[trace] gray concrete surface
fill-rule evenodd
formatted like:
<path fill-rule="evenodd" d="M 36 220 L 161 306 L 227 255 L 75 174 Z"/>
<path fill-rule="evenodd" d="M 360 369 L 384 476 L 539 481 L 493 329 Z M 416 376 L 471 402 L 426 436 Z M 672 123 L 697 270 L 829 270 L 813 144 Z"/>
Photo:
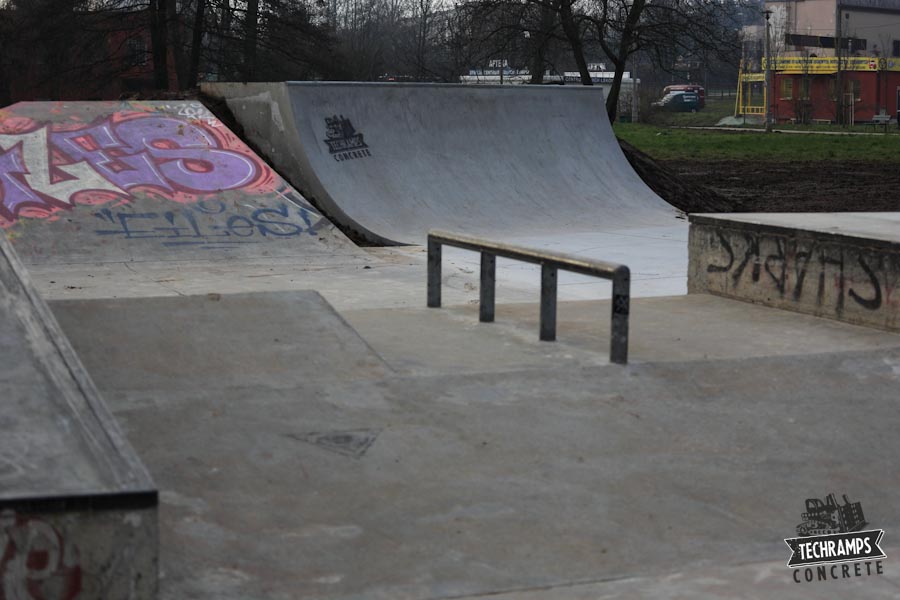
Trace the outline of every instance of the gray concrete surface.
<path fill-rule="evenodd" d="M 795 585 L 790 569 L 758 566 L 788 560 L 784 538 L 792 535 L 806 499 L 837 491 L 862 502 L 871 525 L 886 529 L 886 547 L 900 522 L 894 464 L 900 367 L 900 335 L 704 296 L 634 301 L 636 362 L 625 367 L 602 364 L 602 325 L 609 309 L 597 303 L 562 303 L 559 343 L 539 343 L 530 305 L 499 306 L 497 324 L 476 324 L 472 305 L 439 309 L 341 310 L 345 323 L 311 294 L 282 293 L 217 300 L 200 297 L 58 302 L 52 306 L 101 387 L 161 486 L 162 598 L 231 598 L 438 599 L 492 596 L 534 598 L 657 597 L 729 597 L 724 589 L 734 584 L 733 597 L 753 597 L 757 583 L 783 597 L 814 598 L 851 589 L 842 581 Z M 173 387 L 166 369 L 135 365 L 128 349 L 153 346 L 163 336 L 165 353 L 191 363 L 190 352 L 204 352 L 199 364 L 232 376 L 181 376 Z M 199 326 L 183 347 L 157 330 L 158 315 L 178 314 L 180 324 L 213 310 L 223 327 Z M 882 598 L 896 587 L 897 559 L 889 549 L 886 575 L 853 582 L 854 598 Z M 281 346 L 274 371 L 263 345 L 286 334 L 296 342 Z M 381 366 L 347 369 L 347 361 L 370 360 L 375 353 Z M 302 343 L 304 334 L 332 343 Z M 147 316 L 126 324 L 129 313 Z M 663 318 L 670 300 L 673 318 Z M 651 360 L 678 351 L 665 362 Z M 114 335 L 125 324 L 128 337 Z"/>
<path fill-rule="evenodd" d="M 437 309 L 412 308 L 345 310 L 342 315 L 394 370 L 411 375 L 525 369 L 555 370 L 561 366 L 604 365 L 609 361 L 610 300 L 561 303 L 557 312 L 557 342 L 538 344 L 539 304 L 528 303 L 498 305 L 495 323 L 479 323 L 477 303 Z M 629 363 L 677 362 L 806 355 L 840 351 L 848 352 L 896 348 L 900 343 L 900 337 L 895 333 L 762 307 L 705 294 L 632 300 L 629 318 Z M 433 335 L 409 335 L 409 331 L 436 331 Z"/>
<path fill-rule="evenodd" d="M 151 477 L 117 425 L 47 306 L 35 291 L 26 272 L 4 237 L 0 235 L 0 398 L 2 405 L 0 445 L 0 597 L 12 600 L 31 597 L 64 598 L 154 599 L 157 582 L 157 494 Z"/>
<path fill-rule="evenodd" d="M 620 149 L 606 117 L 602 90 L 577 86 L 474 86 L 388 83 L 292 82 L 252 84 L 204 83 L 203 92 L 224 99 L 250 139 L 302 193 L 311 198 L 337 223 L 376 243 L 422 243 L 429 227 L 505 238 L 671 225 L 676 211 L 653 193 L 631 169 Z M 337 131 L 329 130 L 328 121 L 334 117 Z"/>
<path fill-rule="evenodd" d="M 688 286 L 691 293 L 712 293 L 787 309 L 890 330 L 900 330 L 900 301 L 895 294 L 900 278 L 900 213 L 788 214 L 692 215 L 689 248 L 690 261 Z"/>
<path fill-rule="evenodd" d="M 872 244 L 883 242 L 893 245 L 900 242 L 900 212 L 871 212 L 863 213 L 843 212 L 841 213 L 735 213 L 701 214 L 691 215 L 699 221 L 723 220 L 748 226 L 747 229 L 753 231 L 772 230 L 805 232 L 810 235 L 817 234 L 835 241 L 844 240 Z"/>
<path fill-rule="evenodd" d="M 723 567 L 714 565 L 650 577 L 636 577 L 597 582 L 589 582 L 539 589 L 519 589 L 497 594 L 468 596 L 466 600 L 545 600 L 549 598 L 556 600 L 624 600 L 638 598 L 650 598 L 670 600 L 695 600 L 699 598 L 711 600 L 790 600 L 817 597 L 888 599 L 896 598 L 900 592 L 900 580 L 897 576 L 899 561 L 892 559 L 882 561 L 883 575 L 868 575 L 876 571 L 876 563 L 870 563 L 868 574 L 864 562 L 859 577 L 852 569 L 850 577 L 845 578 L 839 568 L 840 580 L 806 582 L 803 578 L 799 584 L 786 575 L 783 560 Z M 897 556 L 897 549 L 887 549 L 888 557 Z"/>

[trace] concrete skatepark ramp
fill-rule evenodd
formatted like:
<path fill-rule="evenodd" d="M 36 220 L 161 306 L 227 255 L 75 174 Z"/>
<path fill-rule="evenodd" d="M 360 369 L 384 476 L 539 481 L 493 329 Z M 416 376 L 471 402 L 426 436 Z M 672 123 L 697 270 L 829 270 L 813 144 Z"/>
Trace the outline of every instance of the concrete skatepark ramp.
<path fill-rule="evenodd" d="M 198 260 L 323 255 L 352 247 L 346 239 L 199 102 L 34 102 L 16 104 L 0 111 L 0 224 L 25 264 L 49 264 L 84 262 Z"/>
<path fill-rule="evenodd" d="M 27 273 L 0 232 L 0 401 L 2 407 L 0 445 L 0 598 L 12 600 L 31 598 L 152 598 L 157 586 L 157 493 L 149 475 L 120 430 L 48 308 L 33 289 Z"/>
<path fill-rule="evenodd" d="M 586 597 L 821 598 L 827 585 L 851 598 L 894 598 L 900 584 L 896 545 L 888 548 L 884 572 L 854 581 L 801 584 L 786 566 L 785 535 L 792 535 L 806 498 L 833 492 L 861 501 L 873 526 L 894 533 L 900 525 L 893 462 L 873 458 L 871 443 L 888 455 L 900 449 L 896 396 L 900 384 L 900 335 L 876 329 L 736 301 L 791 296 L 800 234 L 760 228 L 759 244 L 744 240 L 753 232 L 736 223 L 694 223 L 695 291 L 711 292 L 661 298 L 635 298 L 629 307 L 630 363 L 625 369 L 610 362 L 605 350 L 612 302 L 589 293 L 589 301 L 559 303 L 559 342 L 538 342 L 535 285 L 512 288 L 498 304 L 498 320 L 478 323 L 477 260 L 468 270 L 446 255 L 446 309 L 425 308 L 425 252 L 419 247 L 355 249 L 339 236 L 285 235 L 254 229 L 259 242 L 227 249 L 181 232 L 158 229 L 179 200 L 208 203 L 226 196 L 228 213 L 209 215 L 226 242 L 246 232 L 230 211 L 252 221 L 261 201 L 279 197 L 253 188 L 235 188 L 196 200 L 137 185 L 126 190 L 115 171 L 128 165 L 138 145 L 114 126 L 117 147 L 102 132 L 75 137 L 86 152 L 102 144 L 108 163 L 94 154 L 80 161 L 51 147 L 48 182 L 37 177 L 25 140 L 3 147 L 3 155 L 29 163 L 2 181 L 20 183 L 51 207 L 19 203 L 5 227 L 21 250 L 32 248 L 30 271 L 79 357 L 57 380 L 82 382 L 89 400 L 94 388 L 83 375 L 82 363 L 159 486 L 159 598 L 320 598 L 580 600 Z M 39 304 L 0 264 L 0 383 L 13 382 L 0 438 L 0 577 L 12 584 L 64 592 L 41 597 L 105 599 L 153 597 L 157 521 L 154 506 L 103 504 L 126 490 L 128 499 L 156 499 L 151 487 L 90 473 L 95 457 L 61 427 L 72 410 L 36 410 L 18 400 L 43 390 L 41 369 L 21 370 L 23 349 L 46 349 L 48 338 L 16 330 L 20 316 Z M 540 243 L 570 243 L 569 250 L 631 265 L 646 280 L 669 278 L 683 283 L 685 270 L 651 271 L 673 256 L 686 258 L 687 224 L 652 199 L 618 221 L 561 229 L 552 221 Z M 889 303 L 896 253 L 862 253 L 848 244 L 814 254 L 801 299 L 823 288 L 823 306 Z M 53 211 L 51 185 L 85 180 L 113 165 L 115 197 L 100 195 L 101 182 Z M 541 236 L 535 207 L 516 205 L 507 220 L 489 223 L 495 234 Z M 125 217 L 130 228 L 153 236 L 97 234 L 102 207 L 158 216 Z M 89 502 L 65 501 L 65 511 L 36 511 L 28 498 L 81 489 Z M 199 157 L 159 160 L 202 180 L 218 166 Z M 168 117 L 184 110 L 184 124 L 204 122 L 200 107 L 146 110 L 152 116 Z M 156 150 L 185 150 L 181 132 L 149 144 Z M 101 455 L 118 464 L 117 444 L 105 444 L 102 428 L 88 428 L 99 436 Z M 328 268 L 293 269 L 297 256 L 315 254 Z M 140 574 L 145 588 L 120 592 L 93 585 L 99 581 L 126 587 Z M 67 469 L 62 476 L 39 460 L 41 449 Z M 84 107 L 90 123 L 104 119 L 99 105 Z M 358 254 L 380 257 L 372 266 L 351 262 Z M 22 445 L 22 430 L 47 446 Z M 351 141 L 364 130 L 351 115 Z M 17 135 L 41 128 L 25 120 Z M 37 315 L 55 330 L 55 319 L 45 311 Z M 605 246 L 593 234 L 609 225 Z M 224 138 L 204 146 L 207 158 Z"/>
<path fill-rule="evenodd" d="M 204 83 L 203 93 L 225 100 L 250 141 L 298 188 L 340 226 L 375 244 L 422 243 L 429 227 L 478 235 L 517 238 L 671 225 L 676 211 L 654 194 L 633 171 L 619 148 L 606 116 L 602 90 L 575 86 L 470 87 L 454 85 L 287 82 L 255 84 Z"/>

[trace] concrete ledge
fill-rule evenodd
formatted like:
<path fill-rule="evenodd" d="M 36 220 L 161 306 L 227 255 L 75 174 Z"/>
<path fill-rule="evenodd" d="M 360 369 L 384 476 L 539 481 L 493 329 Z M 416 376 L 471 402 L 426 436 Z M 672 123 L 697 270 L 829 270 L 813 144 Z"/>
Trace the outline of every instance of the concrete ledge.
<path fill-rule="evenodd" d="M 892 220 L 866 218 L 859 215 L 824 214 L 814 215 L 795 214 L 791 215 L 695 215 L 690 217 L 688 293 L 709 293 L 881 329 L 900 330 L 900 301 L 893 294 L 900 276 L 900 238 L 884 229 Z M 841 227 L 844 220 L 852 224 L 848 227 Z M 804 225 L 812 221 L 812 228 Z"/>
<path fill-rule="evenodd" d="M 0 358 L 0 398 L 3 404 L 0 422 L 0 599 L 51 598 L 88 600 L 149 599 L 156 598 L 158 562 L 157 493 L 152 479 L 125 438 L 46 304 L 37 293 L 6 237 L 0 231 Z"/>
<path fill-rule="evenodd" d="M 61 504 L 56 506 L 44 500 L 36 501 L 30 510 L 0 509 L 0 581 L 7 598 L 45 598 L 107 600 L 153 599 L 157 597 L 158 547 L 158 528 L 156 494 L 147 493 L 139 502 L 116 508 L 117 499 L 100 497 L 100 503 L 105 505 L 103 510 L 71 503 L 70 499 L 60 499 Z"/>

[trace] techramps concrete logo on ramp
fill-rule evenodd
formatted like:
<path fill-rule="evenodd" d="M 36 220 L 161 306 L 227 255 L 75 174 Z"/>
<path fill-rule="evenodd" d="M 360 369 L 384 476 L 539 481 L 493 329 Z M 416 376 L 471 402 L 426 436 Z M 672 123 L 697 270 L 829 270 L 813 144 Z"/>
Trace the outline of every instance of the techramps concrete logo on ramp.
<path fill-rule="evenodd" d="M 887 558 L 879 545 L 884 534 L 882 529 L 863 530 L 867 524 L 860 502 L 850 502 L 846 495 L 842 496 L 845 503 L 839 505 L 834 494 L 829 494 L 824 501 L 814 497 L 806 500 L 806 511 L 802 513 L 803 520 L 796 528 L 798 537 L 784 539 L 793 552 L 787 565 L 793 569 L 794 582 L 824 581 L 883 574 L 883 566 L 880 559 Z"/>
<path fill-rule="evenodd" d="M 325 118 L 326 130 L 326 138 L 324 142 L 329 146 L 329 152 L 337 162 L 372 156 L 364 140 L 364 136 L 355 129 L 350 120 L 342 115 L 334 115 Z"/>

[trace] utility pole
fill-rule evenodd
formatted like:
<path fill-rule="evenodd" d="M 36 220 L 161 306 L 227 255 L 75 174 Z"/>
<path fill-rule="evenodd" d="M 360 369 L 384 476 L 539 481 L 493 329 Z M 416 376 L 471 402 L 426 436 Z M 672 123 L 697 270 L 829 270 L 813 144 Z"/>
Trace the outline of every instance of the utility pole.
<path fill-rule="evenodd" d="M 772 131 L 772 91 L 771 87 L 772 83 L 772 59 L 770 51 L 770 46 L 769 23 L 772 11 L 767 9 L 764 13 L 765 15 L 765 52 L 766 62 L 765 77 L 766 101 L 765 130 L 767 133 Z"/>
<path fill-rule="evenodd" d="M 835 21 L 836 25 L 835 40 L 836 78 L 835 100 L 836 104 L 836 119 L 838 124 L 843 124 L 844 119 L 843 100 L 843 85 L 842 66 L 841 62 L 843 43 L 843 29 L 841 5 L 838 1 L 836 7 Z"/>

